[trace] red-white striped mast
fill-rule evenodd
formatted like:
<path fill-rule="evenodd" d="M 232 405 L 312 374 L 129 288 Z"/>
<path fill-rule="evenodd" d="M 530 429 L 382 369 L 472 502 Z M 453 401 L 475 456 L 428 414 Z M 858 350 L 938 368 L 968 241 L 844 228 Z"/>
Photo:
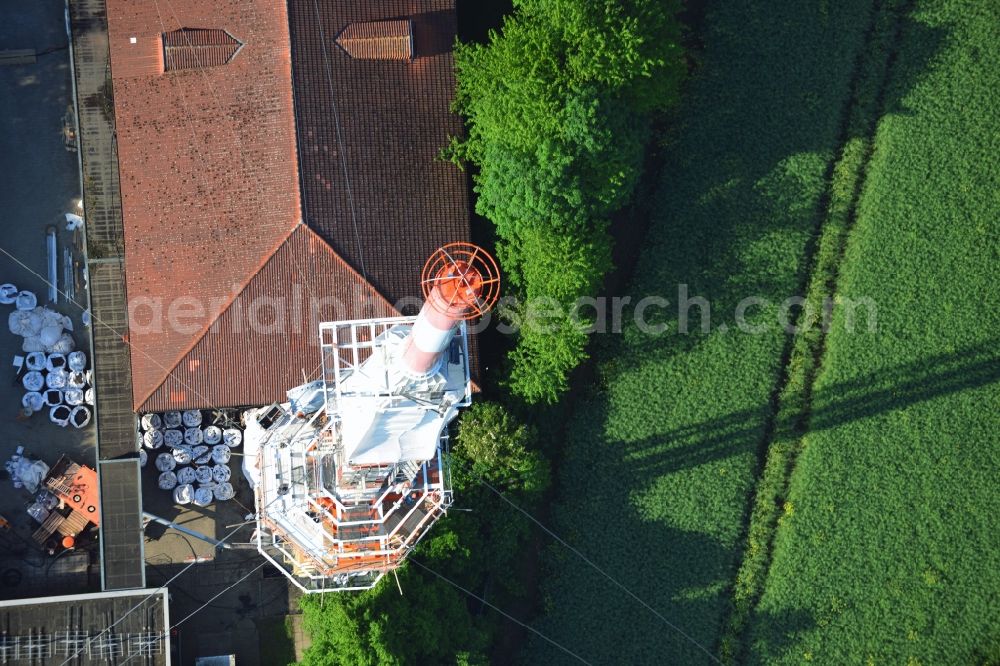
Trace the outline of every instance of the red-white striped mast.
<path fill-rule="evenodd" d="M 402 363 L 406 375 L 417 378 L 429 375 L 438 367 L 440 357 L 452 340 L 458 322 L 481 316 L 493 306 L 499 297 L 499 270 L 493 257 L 480 247 L 467 243 L 451 243 L 436 250 L 425 264 L 422 274 L 422 286 L 425 302 L 404 344 Z"/>

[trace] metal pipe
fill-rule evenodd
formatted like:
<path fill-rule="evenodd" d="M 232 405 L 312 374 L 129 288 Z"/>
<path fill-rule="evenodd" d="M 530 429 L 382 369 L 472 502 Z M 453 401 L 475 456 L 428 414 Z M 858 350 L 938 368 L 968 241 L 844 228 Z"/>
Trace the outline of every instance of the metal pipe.
<path fill-rule="evenodd" d="M 67 300 L 71 302 L 75 300 L 75 283 L 73 265 L 73 256 L 70 247 L 64 247 L 63 259 L 64 279 L 64 292 Z"/>
<path fill-rule="evenodd" d="M 432 373 L 441 355 L 448 347 L 454 335 L 457 323 L 473 309 L 481 292 L 483 278 L 477 269 L 466 262 L 460 261 L 446 264 L 433 277 L 434 286 L 430 290 L 405 344 L 402 362 L 409 374 L 415 377 L 421 377 Z"/>
<path fill-rule="evenodd" d="M 47 248 L 48 270 L 48 300 L 52 303 L 56 303 L 58 299 L 58 290 L 57 286 L 58 274 L 58 264 L 57 247 L 56 228 L 50 225 L 47 229 Z"/>

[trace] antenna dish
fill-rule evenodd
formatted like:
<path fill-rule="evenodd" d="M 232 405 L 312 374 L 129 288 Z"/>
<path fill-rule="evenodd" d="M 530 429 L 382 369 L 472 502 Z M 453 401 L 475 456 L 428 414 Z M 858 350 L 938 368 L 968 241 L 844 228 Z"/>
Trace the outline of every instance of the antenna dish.
<path fill-rule="evenodd" d="M 455 319 L 473 319 L 489 311 L 498 300 L 500 292 L 500 271 L 494 258 L 483 249 L 470 243 L 457 242 L 445 245 L 434 252 L 424 265 L 421 278 L 422 291 L 426 301 L 439 312 Z"/>

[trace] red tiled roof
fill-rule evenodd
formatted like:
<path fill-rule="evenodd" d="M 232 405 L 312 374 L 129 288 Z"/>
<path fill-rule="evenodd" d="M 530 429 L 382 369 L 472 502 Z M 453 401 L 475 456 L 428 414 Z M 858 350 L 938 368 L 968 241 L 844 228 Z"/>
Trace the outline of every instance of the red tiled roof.
<path fill-rule="evenodd" d="M 164 62 L 166 71 L 224 65 L 229 62 L 243 45 L 225 30 L 217 29 L 199 29 L 183 28 L 163 33 Z"/>
<path fill-rule="evenodd" d="M 395 315 L 391 303 L 408 296 L 419 304 L 419 270 L 430 253 L 445 242 L 469 239 L 466 176 L 435 157 L 451 135 L 462 132 L 461 121 L 449 112 L 454 83 L 450 50 L 455 34 L 454 0 L 368 1 L 318 3 L 325 39 L 319 39 L 312 0 L 280 0 L 107 0 L 124 225 L 134 407 L 137 411 L 264 404 L 278 399 L 319 364 L 317 320 Z M 403 22 L 412 27 L 412 62 L 353 58 L 332 40 L 349 26 L 390 21 L 380 28 L 389 39 Z M 284 299 L 287 330 L 246 325 L 247 308 L 266 320 L 271 298 Z M 195 68 L 164 71 L 176 44 L 178 62 Z M 318 313 L 310 313 L 309 298 L 326 298 Z M 367 35 L 360 27 L 344 32 L 349 40 Z M 174 32 L 200 25 L 197 47 L 192 34 Z M 334 309 L 330 298 L 342 299 L 344 308 Z M 150 313 L 161 306 L 160 322 Z"/>
<path fill-rule="evenodd" d="M 336 251 L 393 303 L 407 297 L 419 300 L 420 288 L 412 273 L 443 243 L 469 240 L 469 207 L 466 176 L 453 165 L 437 158 L 450 136 L 463 133 L 462 120 L 449 111 L 454 91 L 452 46 L 457 31 L 453 0 L 364 0 L 316 3 L 312 0 L 288 0 L 303 199 L 304 220 L 332 245 Z M 413 61 L 361 60 L 330 44 L 348 26 L 408 17 L 413 26 Z"/>
<path fill-rule="evenodd" d="M 232 295 L 248 281 L 301 217 L 296 157 L 287 17 L 283 0 L 175 0 L 165 1 L 107 0 L 125 239 L 127 295 L 133 316 L 130 331 L 133 395 L 136 407 L 155 389 Z M 245 43 L 240 55 L 225 66 L 154 74 L 132 54 L 148 57 L 145 46 L 165 33 L 188 26 L 219 26 Z M 171 303 L 180 309 L 205 308 L 201 318 L 189 317 L 181 328 L 166 325 Z M 163 308 L 163 325 L 157 325 L 150 314 L 155 307 Z"/>
<path fill-rule="evenodd" d="M 336 43 L 354 59 L 410 60 L 413 54 L 412 41 L 412 23 L 407 19 L 402 20 L 390 20 L 353 23 L 345 27 L 336 38 Z"/>
<path fill-rule="evenodd" d="M 298 225 L 214 323 L 180 360 L 170 375 L 143 403 L 143 412 L 215 406 L 267 404 L 283 396 L 285 390 L 302 383 L 304 377 L 318 379 L 320 361 L 318 326 L 320 322 L 340 319 L 382 317 L 399 315 L 389 303 L 361 278 L 314 232 L 304 225 Z"/>

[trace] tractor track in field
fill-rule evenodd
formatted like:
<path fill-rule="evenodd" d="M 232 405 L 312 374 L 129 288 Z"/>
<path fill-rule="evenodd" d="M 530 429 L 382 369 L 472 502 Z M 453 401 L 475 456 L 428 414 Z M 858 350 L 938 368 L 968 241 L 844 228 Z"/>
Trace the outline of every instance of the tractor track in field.
<path fill-rule="evenodd" d="M 873 153 L 878 122 L 885 107 L 886 93 L 891 81 L 905 18 L 913 4 L 912 0 L 874 0 L 869 22 L 855 61 L 842 114 L 835 157 L 829 161 L 824 176 L 824 190 L 817 203 L 815 228 L 807 246 L 799 292 L 819 315 L 819 321 L 800 321 L 806 309 L 798 309 L 784 344 L 777 376 L 769 403 L 769 415 L 757 452 L 756 480 L 745 507 L 745 531 L 742 557 L 732 586 L 732 605 L 721 629 L 718 651 L 725 663 L 746 663 L 749 647 L 746 635 L 755 609 L 764 589 L 788 489 L 811 420 L 813 387 L 822 368 L 830 313 L 826 304 L 835 302 L 841 264 L 845 255 Z"/>

